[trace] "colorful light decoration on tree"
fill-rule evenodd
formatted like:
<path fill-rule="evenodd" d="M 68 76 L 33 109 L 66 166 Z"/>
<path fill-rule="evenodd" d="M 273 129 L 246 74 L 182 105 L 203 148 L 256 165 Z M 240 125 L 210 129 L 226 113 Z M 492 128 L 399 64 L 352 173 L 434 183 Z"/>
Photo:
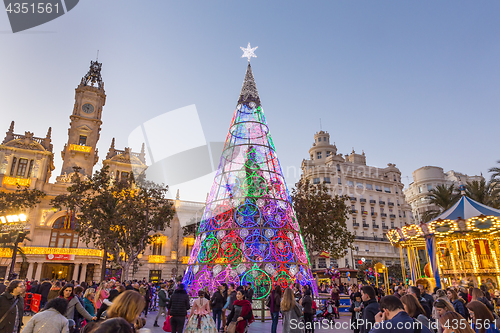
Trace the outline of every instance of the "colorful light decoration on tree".
<path fill-rule="evenodd" d="M 240 285 L 252 284 L 255 299 L 265 298 L 276 284 L 283 288 L 290 287 L 295 283 L 311 285 L 315 291 L 318 291 L 310 269 L 310 264 L 276 152 L 262 108 L 251 68 L 249 63 L 241 92 L 226 140 L 217 173 L 209 195 L 183 281 L 188 287 L 191 296 L 197 296 L 199 289 L 207 287 L 213 292 L 219 284 L 233 282 Z M 255 48 L 245 53 L 245 57 L 249 57 Z"/>

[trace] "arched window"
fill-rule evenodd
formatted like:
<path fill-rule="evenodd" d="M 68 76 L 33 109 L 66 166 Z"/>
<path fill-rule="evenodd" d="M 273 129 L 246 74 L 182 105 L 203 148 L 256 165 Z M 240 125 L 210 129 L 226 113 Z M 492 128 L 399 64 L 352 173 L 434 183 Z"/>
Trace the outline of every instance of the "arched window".
<path fill-rule="evenodd" d="M 59 217 L 54 223 L 52 228 L 50 242 L 49 247 L 68 248 L 76 248 L 78 245 L 78 234 L 74 231 L 75 227 L 75 220 L 74 215 L 70 217 L 68 213 L 67 215 Z"/>

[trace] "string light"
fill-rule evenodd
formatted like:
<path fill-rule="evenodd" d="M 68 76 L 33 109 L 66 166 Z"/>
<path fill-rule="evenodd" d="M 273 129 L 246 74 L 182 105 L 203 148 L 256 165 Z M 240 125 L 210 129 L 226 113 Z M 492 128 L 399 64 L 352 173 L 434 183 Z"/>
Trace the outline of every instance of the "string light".
<path fill-rule="evenodd" d="M 18 186 L 16 185 L 28 187 L 31 185 L 31 179 L 29 178 L 20 178 L 4 176 L 3 181 L 3 185 L 5 185 Z"/>
<path fill-rule="evenodd" d="M 23 253 L 29 255 L 35 255 L 58 254 L 65 254 L 83 256 L 102 257 L 104 251 L 95 249 L 70 248 L 59 248 L 37 247 L 20 247 Z M 12 250 L 5 248 L 0 248 L 0 257 L 12 257 Z"/>
<path fill-rule="evenodd" d="M 151 263 L 157 263 L 157 264 L 161 263 L 165 263 L 166 261 L 166 256 L 158 255 L 149 255 L 148 258 L 148 262 Z"/>

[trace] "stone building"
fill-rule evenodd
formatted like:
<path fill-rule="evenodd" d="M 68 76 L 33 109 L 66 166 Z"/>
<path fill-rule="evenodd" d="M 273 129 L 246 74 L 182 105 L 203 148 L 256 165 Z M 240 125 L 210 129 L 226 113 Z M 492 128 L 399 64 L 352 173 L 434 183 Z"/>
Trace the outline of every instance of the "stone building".
<path fill-rule="evenodd" d="M 480 181 L 484 178 L 481 176 L 470 176 L 451 170 L 447 172 L 444 172 L 443 168 L 435 166 L 424 166 L 412 172 L 413 181 L 404 192 L 408 202 L 411 205 L 412 211 L 416 221 L 421 221 L 422 215 L 427 211 L 440 209 L 436 206 L 431 204 L 428 197 L 430 191 L 440 185 L 444 185 L 449 186 L 454 184 L 457 189 L 460 184 L 465 184 L 472 181 Z"/>
<path fill-rule="evenodd" d="M 405 200 L 401 178 L 401 173 L 395 164 L 389 163 L 385 169 L 367 165 L 365 153 L 358 154 L 353 150 L 349 155 L 338 154 L 336 145 L 330 143 L 330 136 L 328 132 L 320 131 L 314 135 L 314 142 L 309 151 L 309 159 L 302 161 L 302 177 L 308 179 L 314 184 L 325 183 L 333 194 L 350 196 L 349 204 L 351 208 L 351 214 L 346 223 L 349 230 L 355 234 L 354 250 L 350 250 L 346 256 L 340 259 L 314 258 L 312 265 L 318 269 L 332 266 L 339 268 L 348 267 L 353 268 L 358 266 L 358 261 L 363 258 L 367 261 L 376 259 L 384 263 L 388 266 L 400 263 L 400 255 L 390 244 L 385 234 L 391 228 L 400 227 L 406 224 L 412 224 L 413 220 L 410 207 Z"/>
<path fill-rule="evenodd" d="M 99 139 L 102 122 L 101 118 L 106 99 L 101 73 L 101 63 L 92 61 L 89 70 L 75 90 L 75 104 L 71 115 L 67 142 L 62 151 L 63 165 L 55 183 L 49 181 L 54 168 L 54 157 L 50 127 L 45 137 L 35 137 L 33 133 L 15 134 L 13 121 L 0 147 L 0 191 L 15 191 L 18 185 L 45 192 L 46 196 L 39 205 L 26 212 L 20 212 L 28 216 L 29 238 L 20 245 L 27 259 L 17 256 L 15 271 L 22 278 L 56 278 L 83 281 L 91 281 L 100 279 L 102 251 L 87 246 L 80 241 L 74 229 L 74 222 L 66 211 L 58 211 L 51 206 L 50 202 L 55 196 L 66 193 L 66 189 L 71 183 L 71 177 L 76 167 L 83 178 L 91 176 L 95 165 L 99 158 L 96 146 Z M 170 278 L 183 271 L 194 241 L 194 237 L 184 237 L 180 225 L 185 225 L 197 215 L 201 216 L 204 207 L 204 203 L 181 201 L 178 194 L 174 202 L 176 213 L 169 229 L 159 233 L 158 241 L 147 248 L 140 260 L 140 265 L 130 275 L 135 279 L 147 279 Z M 126 177 L 133 172 L 137 174 L 146 169 L 145 150 L 143 145 L 141 152 L 133 152 L 128 148 L 117 150 L 113 139 L 105 160 L 101 163 L 109 168 L 116 180 Z M 12 251 L 3 247 L 0 251 L 0 277 L 8 276 L 8 268 L 11 263 Z M 109 274 L 116 274 L 110 265 Z"/>

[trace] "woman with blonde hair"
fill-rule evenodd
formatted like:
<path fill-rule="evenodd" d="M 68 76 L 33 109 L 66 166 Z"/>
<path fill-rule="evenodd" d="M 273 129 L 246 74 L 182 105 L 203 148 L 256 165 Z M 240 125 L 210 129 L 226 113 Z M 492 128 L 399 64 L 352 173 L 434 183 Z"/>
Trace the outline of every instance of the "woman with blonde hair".
<path fill-rule="evenodd" d="M 284 292 L 280 306 L 283 318 L 283 328 L 282 333 L 303 333 L 304 329 L 298 327 L 301 325 L 293 325 L 297 328 L 293 329 L 291 327 L 291 323 L 292 319 L 296 323 L 300 322 L 302 315 L 302 311 L 296 302 L 294 296 L 293 292 L 290 288 L 286 288 Z"/>
<path fill-rule="evenodd" d="M 439 320 L 439 322 L 443 328 L 443 333 L 474 333 L 474 332 L 465 318 L 456 312 L 450 311 L 443 314 Z"/>
<path fill-rule="evenodd" d="M 132 325 L 134 324 L 136 320 L 144 309 L 145 303 L 144 297 L 137 292 L 132 290 L 127 290 L 114 299 L 113 304 L 108 308 L 107 313 L 107 318 L 113 318 L 120 317 L 124 319 Z"/>
<path fill-rule="evenodd" d="M 87 312 L 93 317 L 97 316 L 96 315 L 96 305 L 94 301 L 95 295 L 95 289 L 93 288 L 87 288 L 85 292 L 83 297 L 84 307 Z"/>
<path fill-rule="evenodd" d="M 108 285 L 107 282 L 103 281 L 104 282 L 101 282 L 96 292 L 95 299 L 96 307 L 99 308 L 101 307 L 103 301 L 109 297 Z"/>

